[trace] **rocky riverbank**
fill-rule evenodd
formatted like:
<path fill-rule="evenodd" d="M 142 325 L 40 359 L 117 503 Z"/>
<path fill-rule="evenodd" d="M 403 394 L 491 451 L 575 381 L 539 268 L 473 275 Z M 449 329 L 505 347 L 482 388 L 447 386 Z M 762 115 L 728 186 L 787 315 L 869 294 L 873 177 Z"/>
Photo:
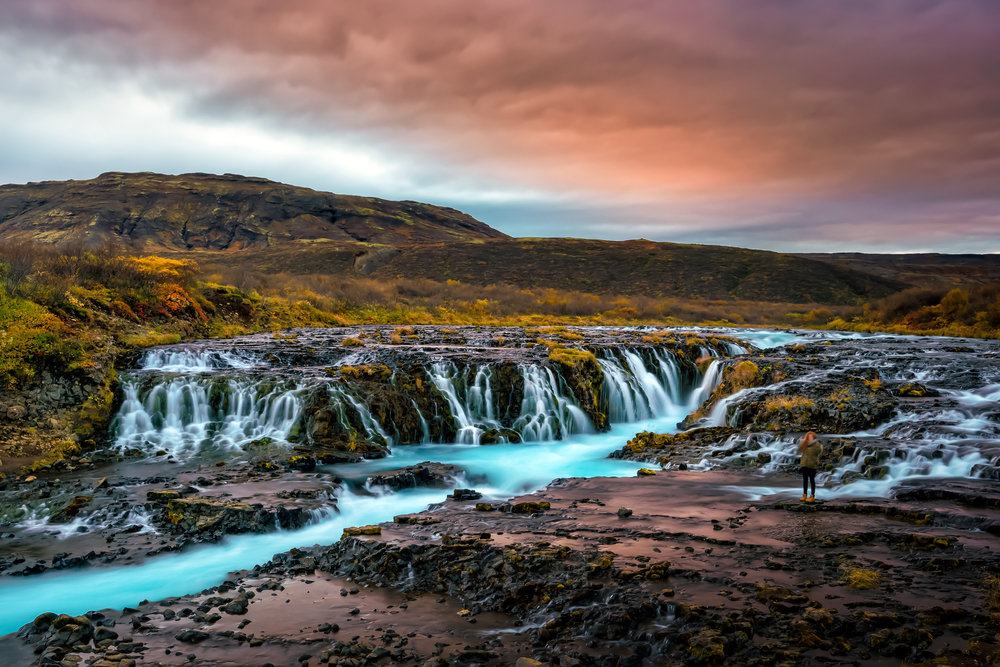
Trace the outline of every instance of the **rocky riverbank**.
<path fill-rule="evenodd" d="M 380 664 L 392 662 L 507 665 L 522 657 L 559 665 L 679 664 L 698 665 L 781 665 L 896 662 L 971 665 L 996 650 L 996 576 L 1000 571 L 994 533 L 1000 515 L 984 516 L 987 532 L 969 532 L 968 505 L 959 501 L 950 513 L 924 501 L 827 502 L 815 505 L 793 502 L 747 502 L 732 490 L 748 480 L 725 473 L 675 472 L 632 479 L 558 480 L 540 494 L 513 498 L 502 506 L 459 502 L 380 525 L 380 534 L 343 538 L 334 544 L 286 552 L 214 590 L 119 611 L 89 614 L 93 635 L 81 619 L 41 617 L 21 631 L 20 641 L 35 645 L 41 664 L 65 664 L 69 655 L 142 660 L 139 664 L 182 664 L 192 654 L 195 664 L 265 664 Z M 92 635 L 100 646 L 80 649 Z"/>

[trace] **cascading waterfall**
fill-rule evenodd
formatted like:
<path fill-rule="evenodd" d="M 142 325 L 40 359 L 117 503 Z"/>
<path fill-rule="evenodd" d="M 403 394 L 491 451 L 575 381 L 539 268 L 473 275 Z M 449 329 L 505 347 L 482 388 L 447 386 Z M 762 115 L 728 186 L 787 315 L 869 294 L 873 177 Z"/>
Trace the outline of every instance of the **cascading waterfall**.
<path fill-rule="evenodd" d="M 565 439 L 570 435 L 595 432 L 593 425 L 559 375 L 547 367 L 530 365 L 520 366 L 519 372 L 524 382 L 524 395 L 518 415 L 507 425 L 499 415 L 490 382 L 494 371 L 487 365 L 478 367 L 470 383 L 469 373 L 450 362 L 437 362 L 428 369 L 428 375 L 447 402 L 457 428 L 456 442 L 476 445 L 486 431 L 512 429 L 525 441 L 540 442 Z M 602 404 L 607 406 L 610 423 L 634 422 L 674 414 L 689 403 L 680 360 L 669 351 L 656 349 L 638 350 L 622 349 L 619 357 L 610 354 L 598 361 L 605 377 L 601 390 Z M 705 395 L 713 389 L 719 378 L 720 361 L 713 361 L 706 376 L 697 387 L 698 396 Z M 506 436 L 499 435 L 496 442 L 507 442 Z"/>
<path fill-rule="evenodd" d="M 704 403 L 721 380 L 723 370 L 727 364 L 723 360 L 714 359 L 706 370 L 698 386 L 692 393 L 688 401 L 687 406 L 688 412 L 692 412 Z"/>
<path fill-rule="evenodd" d="M 467 386 L 464 374 L 451 362 L 437 362 L 430 367 L 429 376 L 434 385 L 446 400 L 457 427 L 456 443 L 465 444 L 478 444 L 481 436 L 486 430 L 501 429 L 503 425 L 494 418 L 492 396 L 489 386 L 490 371 L 484 366 L 478 369 L 471 387 Z"/>
<path fill-rule="evenodd" d="M 350 406 L 358 417 L 368 438 L 375 441 L 381 441 L 391 446 L 394 439 L 389 435 L 363 402 L 351 395 L 343 385 L 339 384 L 327 385 L 327 389 L 337 412 L 342 427 L 347 433 L 353 430 L 346 408 Z"/>
<path fill-rule="evenodd" d="M 242 369 L 263 365 L 261 361 L 248 353 L 231 351 L 206 351 L 186 349 L 163 348 L 149 351 L 143 358 L 141 368 L 145 370 L 156 370 L 166 372 L 202 372 L 225 368 Z"/>
<path fill-rule="evenodd" d="M 524 395 L 519 416 L 512 427 L 519 432 L 525 441 L 544 441 L 564 439 L 571 434 L 594 432 L 593 427 L 587 415 L 582 411 L 551 369 L 535 366 L 525 366 L 520 369 L 524 382 Z"/>
<path fill-rule="evenodd" d="M 608 417 L 612 423 L 634 422 L 655 417 L 661 417 L 695 401 L 698 406 L 704 399 L 701 395 L 707 396 L 719 381 L 719 361 L 713 361 L 693 394 L 685 401 L 687 390 L 678 358 L 668 351 L 657 349 L 642 351 L 623 349 L 621 353 L 625 364 L 609 352 L 605 358 L 597 360 L 604 373 L 604 384 L 602 388 L 602 399 L 608 407 Z"/>
<path fill-rule="evenodd" d="M 231 379 L 223 383 L 201 377 L 192 379 L 174 378 L 155 385 L 144 398 L 140 398 L 140 385 L 134 381 L 123 383 L 125 397 L 117 418 L 117 448 L 135 447 L 150 453 L 160 450 L 179 458 L 197 454 L 204 446 L 226 451 L 235 451 L 248 442 L 265 437 L 285 441 L 302 413 L 302 403 L 299 390 L 279 387 L 269 389 L 259 383 Z M 212 400 L 213 392 L 223 394 L 217 401 Z"/>
<path fill-rule="evenodd" d="M 250 441 L 266 437 L 285 443 L 303 416 L 305 387 L 276 386 L 270 381 L 218 377 L 221 368 L 238 368 L 256 363 L 252 357 L 236 353 L 169 348 L 148 353 L 142 362 L 145 368 L 186 370 L 186 377 L 166 376 L 156 385 L 140 378 L 123 383 L 124 400 L 117 418 L 117 447 L 136 447 L 150 454 L 163 449 L 178 459 L 195 455 L 203 448 L 234 452 Z M 504 443 L 511 439 L 535 442 L 561 440 L 575 434 L 594 433 L 594 426 L 561 376 L 546 366 L 524 365 L 518 369 L 524 385 L 521 403 L 502 416 L 494 389 L 494 368 L 487 363 L 469 371 L 451 362 L 436 362 L 427 369 L 428 377 L 446 402 L 457 429 L 456 443 L 479 444 L 488 431 L 492 443 Z M 693 400 L 699 404 L 718 380 L 719 360 L 714 361 L 692 395 L 680 358 L 668 351 L 657 349 L 625 349 L 599 360 L 605 376 L 600 395 L 611 423 L 633 422 L 675 414 Z M 324 384 L 340 431 L 392 446 L 396 425 L 379 421 L 345 382 Z M 436 416 L 423 414 L 415 401 L 411 401 L 419 418 L 421 441 L 428 444 L 432 439 L 429 421 Z"/>

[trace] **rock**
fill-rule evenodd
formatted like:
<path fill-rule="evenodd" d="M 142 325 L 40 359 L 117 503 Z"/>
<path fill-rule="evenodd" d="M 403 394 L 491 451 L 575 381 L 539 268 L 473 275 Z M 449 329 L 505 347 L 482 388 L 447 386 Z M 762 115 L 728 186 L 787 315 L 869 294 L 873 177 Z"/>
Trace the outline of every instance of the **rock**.
<path fill-rule="evenodd" d="M 381 526 L 375 525 L 367 525 L 369 526 L 351 527 L 344 528 L 342 538 L 349 536 L 374 535 L 381 535 Z"/>
<path fill-rule="evenodd" d="M 202 631 L 189 629 L 182 632 L 174 637 L 176 640 L 181 642 L 194 644 L 203 641 L 208 638 L 209 638 L 210 634 Z"/>
<path fill-rule="evenodd" d="M 27 411 L 25 407 L 17 405 L 6 408 L 6 417 L 11 420 L 16 421 L 24 419 L 27 415 Z"/>
<path fill-rule="evenodd" d="M 968 613 L 966 610 L 959 608 L 943 608 L 939 606 L 935 606 L 928 609 L 920 611 L 917 614 L 921 626 L 936 625 L 952 622 L 965 617 Z"/>
<path fill-rule="evenodd" d="M 58 615 L 52 612 L 46 612 L 34 618 L 33 623 L 34 627 L 41 631 L 47 630 Z"/>
<path fill-rule="evenodd" d="M 657 474 L 654 470 L 646 468 L 642 468 L 637 471 L 637 476 L 653 476 Z"/>
<path fill-rule="evenodd" d="M 73 518 L 88 504 L 93 501 L 93 497 L 81 496 L 75 496 L 68 504 L 59 511 L 52 515 L 49 523 L 67 523 Z"/>
<path fill-rule="evenodd" d="M 620 518 L 625 518 L 629 517 L 633 515 L 633 509 L 622 507 L 618 509 L 617 513 Z"/>
<path fill-rule="evenodd" d="M 427 461 L 416 465 L 383 472 L 369 476 L 367 482 L 369 486 L 377 485 L 391 488 L 397 491 L 402 489 L 419 487 L 442 488 L 448 488 L 463 471 L 458 466 L 431 462 Z M 465 491 L 457 488 L 454 492 Z M 463 499 L 455 495 L 456 500 Z M 471 490 L 466 490 L 472 493 L 478 493 Z"/>
<path fill-rule="evenodd" d="M 105 477 L 97 481 L 94 487 L 94 491 L 101 489 L 108 488 L 109 484 L 107 478 Z"/>
<path fill-rule="evenodd" d="M 493 506 L 489 503 L 477 503 L 475 507 L 475 511 L 492 511 L 494 510 Z"/>
<path fill-rule="evenodd" d="M 756 458 L 758 465 L 765 465 L 772 462 L 772 455 L 767 452 L 759 452 Z"/>
<path fill-rule="evenodd" d="M 116 639 L 119 637 L 118 633 L 106 627 L 98 627 L 94 633 L 94 641 L 99 642 L 108 639 Z"/>
<path fill-rule="evenodd" d="M 168 502 L 168 501 L 182 498 L 182 494 L 178 491 L 174 490 L 161 490 L 159 491 L 148 491 L 146 495 L 147 500 L 154 502 Z"/>
<path fill-rule="evenodd" d="M 927 397 L 940 397 L 940 392 L 932 388 L 929 388 L 919 383 L 914 382 L 910 382 L 897 387 L 893 393 L 897 396 L 902 397 L 920 398 Z"/>
<path fill-rule="evenodd" d="M 230 614 L 244 614 L 248 612 L 249 600 L 245 594 L 241 594 L 227 604 L 220 606 L 219 609 L 224 612 Z"/>
<path fill-rule="evenodd" d="M 807 609 L 802 616 L 803 620 L 815 626 L 828 627 L 834 625 L 834 618 L 829 610 L 821 608 L 814 609 Z"/>
<path fill-rule="evenodd" d="M 983 479 L 987 479 L 996 481 L 1000 481 L 1000 467 L 988 464 L 977 464 L 972 467 L 970 475 L 972 477 L 977 477 Z"/>
<path fill-rule="evenodd" d="M 161 518 L 172 533 L 189 533 L 198 539 L 215 541 L 225 534 L 261 533 L 274 530 L 276 522 L 283 528 L 299 528 L 308 521 L 308 513 L 298 507 L 290 509 L 281 508 L 271 511 L 266 510 L 260 505 L 251 505 L 237 501 L 223 501 L 205 498 L 178 498 L 169 501 L 167 509 Z"/>
<path fill-rule="evenodd" d="M 310 456 L 292 456 L 287 459 L 285 464 L 287 468 L 304 472 L 308 472 L 315 471 L 316 467 L 316 459 Z"/>
<path fill-rule="evenodd" d="M 533 659 L 527 658 L 522 657 L 517 659 L 515 663 L 515 667 L 542 667 L 543 663 Z"/>
<path fill-rule="evenodd" d="M 532 514 L 542 512 L 551 508 L 551 504 L 548 502 L 520 502 L 512 506 L 511 511 L 512 513 L 521 514 Z"/>
<path fill-rule="evenodd" d="M 894 612 L 881 613 L 857 610 L 853 612 L 853 616 L 861 625 L 871 628 L 890 628 L 899 626 L 903 622 L 903 618 L 898 614 Z"/>
<path fill-rule="evenodd" d="M 762 584 L 758 584 L 755 597 L 758 601 L 765 602 L 778 601 L 787 602 L 795 604 L 803 604 L 808 601 L 808 598 L 786 588 L 777 586 L 767 586 Z"/>
<path fill-rule="evenodd" d="M 483 497 L 481 493 L 472 489 L 454 489 L 451 499 L 457 501 L 477 500 Z"/>
<path fill-rule="evenodd" d="M 723 637 L 717 630 L 705 629 L 697 633 L 690 639 L 687 647 L 689 659 L 685 664 L 702 665 L 722 664 L 725 658 L 725 641 Z"/>

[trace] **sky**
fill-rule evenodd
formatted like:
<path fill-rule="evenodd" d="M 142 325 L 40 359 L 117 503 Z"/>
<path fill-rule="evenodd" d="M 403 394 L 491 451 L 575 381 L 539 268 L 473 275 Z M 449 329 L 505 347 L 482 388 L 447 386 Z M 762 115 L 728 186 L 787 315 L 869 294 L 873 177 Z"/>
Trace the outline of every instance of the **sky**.
<path fill-rule="evenodd" d="M 208 172 L 252 175 L 333 192 L 424 201 L 458 208 L 513 236 L 566 236 L 720 244 L 792 252 L 1000 252 L 1000 1 L 991 0 L 366 0 L 360 3 L 318 0 L 4 0 L 0 5 L 0 183 L 92 178 L 105 171 Z"/>

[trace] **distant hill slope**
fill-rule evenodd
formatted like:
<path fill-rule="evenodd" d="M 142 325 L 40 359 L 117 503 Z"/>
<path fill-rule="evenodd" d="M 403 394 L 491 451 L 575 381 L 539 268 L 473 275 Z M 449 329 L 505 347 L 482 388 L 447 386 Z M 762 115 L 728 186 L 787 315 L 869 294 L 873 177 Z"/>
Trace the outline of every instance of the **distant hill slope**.
<path fill-rule="evenodd" d="M 470 216 L 450 208 L 406 201 L 397 202 L 365 197 L 332 194 L 251 177 L 194 173 L 175 176 L 150 173 L 124 173 L 110 172 L 91 180 L 0 185 L 0 238 L 58 243 L 76 241 L 95 244 L 112 235 L 143 251 L 204 249 L 222 251 L 274 246 L 297 240 L 397 244 L 500 238 L 509 237 Z"/>
<path fill-rule="evenodd" d="M 398 257 L 376 271 L 374 275 L 451 279 L 482 284 L 505 282 L 516 285 L 576 290 L 584 292 L 710 299 L 735 299 L 805 303 L 847 304 L 887 295 L 907 287 L 899 282 L 785 254 L 721 246 L 660 243 L 642 240 L 617 242 L 560 238 L 532 239 L 521 238 L 472 243 L 432 244 L 404 249 Z"/>
<path fill-rule="evenodd" d="M 561 238 L 532 239 L 522 238 L 456 243 L 419 244 L 402 247 L 366 247 L 348 244 L 294 244 L 233 255 L 202 252 L 173 255 L 195 258 L 202 266 L 251 264 L 264 272 L 351 274 L 387 278 L 453 280 L 475 285 L 508 284 L 524 288 L 552 288 L 598 294 L 640 295 L 718 300 L 741 299 L 791 303 L 850 304 L 882 297 L 908 287 L 903 283 L 842 268 L 831 264 L 773 252 L 725 247 L 650 242 L 644 240 L 620 242 Z"/>
<path fill-rule="evenodd" d="M 827 262 L 837 266 L 907 283 L 916 286 L 950 289 L 957 287 L 968 288 L 992 282 L 1000 282 L 1000 254 L 954 254 L 932 253 L 897 254 L 837 253 L 828 254 L 814 253 L 799 253 L 799 257 Z"/>

